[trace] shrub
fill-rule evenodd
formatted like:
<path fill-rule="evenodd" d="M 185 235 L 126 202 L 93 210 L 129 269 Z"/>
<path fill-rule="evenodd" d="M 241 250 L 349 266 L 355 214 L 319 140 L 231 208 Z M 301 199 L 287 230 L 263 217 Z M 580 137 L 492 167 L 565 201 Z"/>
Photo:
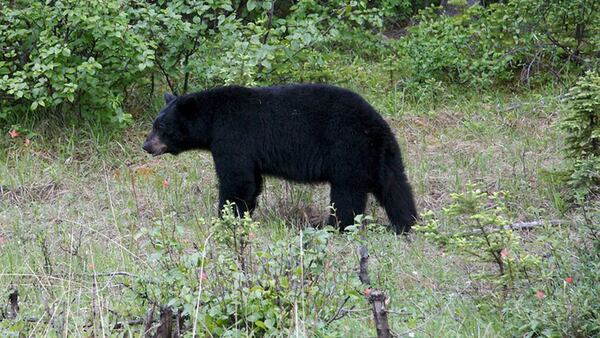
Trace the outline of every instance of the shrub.
<path fill-rule="evenodd" d="M 307 0 L 292 2 L 223 0 L 215 1 L 186 0 L 166 1 L 136 1 L 102 0 L 82 6 L 78 0 L 63 0 L 49 2 L 15 1 L 7 9 L 1 4 L 0 29 L 0 95 L 5 102 L 0 109 L 0 119 L 17 121 L 27 113 L 74 116 L 122 123 L 130 120 L 130 115 L 123 111 L 123 101 L 130 96 L 138 96 L 140 90 L 149 86 L 151 95 L 165 83 L 170 91 L 181 94 L 197 87 L 203 88 L 232 83 L 250 85 L 297 80 L 319 80 L 319 74 L 307 79 L 305 70 L 324 66 L 323 58 L 316 48 L 339 34 L 338 30 L 381 25 L 381 15 L 378 9 L 368 9 L 365 1 L 348 3 L 340 1 L 324 3 Z"/>
<path fill-rule="evenodd" d="M 432 7 L 422 13 L 420 24 L 409 29 L 410 34 L 400 42 L 399 49 L 410 61 L 410 79 L 417 82 L 424 82 L 430 79 L 442 80 L 451 83 L 463 83 L 476 87 L 489 86 L 495 82 L 512 78 L 509 65 L 514 61 L 515 55 L 505 55 L 509 49 L 517 43 L 513 38 L 518 38 L 512 34 L 519 20 L 508 23 L 500 22 L 491 10 L 476 6 L 468 9 L 463 15 L 439 17 Z"/>
<path fill-rule="evenodd" d="M 424 224 L 416 226 L 415 230 L 445 248 L 481 264 L 496 266 L 493 270 L 483 269 L 482 273 L 474 276 L 479 279 L 487 280 L 506 289 L 515 287 L 523 277 L 527 275 L 529 270 L 536 269 L 539 264 L 539 258 L 526 252 L 521 245 L 519 236 L 509 227 L 510 223 L 506 215 L 505 193 L 501 192 L 489 194 L 478 189 L 470 184 L 465 192 L 452 194 L 452 204 L 443 209 L 443 218 L 436 218 L 432 212 L 424 213 Z"/>
<path fill-rule="evenodd" d="M 142 276 L 130 287 L 136 299 L 144 303 L 157 304 L 171 308 L 173 313 L 184 319 L 186 331 L 191 331 L 197 323 L 197 330 L 205 335 L 279 335 L 290 336 L 295 330 L 316 333 L 326 329 L 329 335 L 332 329 L 328 325 L 340 316 L 341 307 L 351 298 L 360 299 L 358 281 L 352 269 L 344 270 L 337 262 L 331 250 L 327 250 L 332 233 L 331 228 L 321 230 L 307 229 L 296 235 L 268 244 L 258 242 L 255 234 L 258 224 L 247 215 L 242 218 L 234 216 L 232 205 L 227 205 L 221 218 L 212 220 L 211 235 L 192 252 L 184 250 L 183 242 L 185 238 L 182 227 L 158 222 L 154 227 L 142 231 L 137 238 L 146 238 L 151 246 L 150 265 L 156 268 L 152 275 Z"/>
<path fill-rule="evenodd" d="M 15 1 L 13 6 L 3 8 L 0 20 L 0 94 L 6 103 L 1 106 L 0 118 L 8 118 L 43 109 L 54 115 L 65 112 L 73 112 L 80 116 L 121 123 L 125 122 L 131 117 L 122 110 L 121 103 L 130 85 L 136 82 L 153 58 L 153 53 L 146 38 L 130 30 L 130 20 L 123 8 L 122 2 L 114 0 L 93 1 L 82 6 L 80 1 L 65 0 L 52 2 Z"/>
<path fill-rule="evenodd" d="M 421 12 L 418 25 L 409 28 L 409 34 L 398 43 L 399 51 L 409 60 L 410 80 L 422 83 L 429 79 L 441 80 L 448 83 L 466 84 L 476 88 L 484 88 L 516 79 L 519 74 L 521 80 L 527 84 L 536 75 L 542 78 L 550 74 L 558 79 L 570 71 L 598 65 L 600 21 L 600 12 L 587 0 L 568 1 L 515 0 L 502 3 L 496 3 L 486 7 L 474 6 L 464 9 L 462 13 L 454 16 L 440 15 L 434 7 Z"/>
<path fill-rule="evenodd" d="M 527 241 L 521 240 L 515 231 L 510 229 L 505 206 L 503 193 L 487 194 L 470 185 L 464 193 L 452 194 L 452 204 L 443 210 L 442 216 L 437 217 L 431 212 L 425 213 L 423 224 L 415 227 L 416 231 L 452 253 L 465 257 L 478 264 L 481 273 L 469 277 L 501 287 L 477 296 L 479 311 L 489 311 L 491 315 L 500 315 L 504 323 L 505 336 L 537 337 L 541 336 L 550 337 L 568 336 L 583 337 L 597 336 L 600 331 L 598 320 L 600 312 L 600 287 L 597 282 L 600 277 L 599 251 L 600 245 L 600 229 L 596 220 L 600 215 L 597 208 L 592 208 L 593 212 L 578 229 L 579 235 L 574 239 L 560 232 L 573 230 L 541 227 Z"/>
<path fill-rule="evenodd" d="M 600 184 L 600 76 L 594 72 L 588 72 L 578 80 L 576 85 L 570 90 L 567 100 L 569 107 L 567 115 L 558 126 L 567 134 L 565 139 L 566 145 L 565 149 L 567 157 L 572 163 L 568 183 L 572 188 L 577 199 L 582 201 L 592 194 L 598 193 Z"/>
<path fill-rule="evenodd" d="M 557 236 L 556 228 L 544 231 L 537 241 L 547 248 L 546 258 L 541 266 L 540 273 L 529 287 L 507 300 L 502 309 L 505 319 L 506 329 L 512 336 L 531 337 L 595 337 L 600 335 L 600 284 L 597 282 L 600 278 L 600 226 L 598 220 L 600 216 L 598 204 L 583 222 L 576 230 L 578 237 L 575 241 L 565 238 L 569 236 Z"/>

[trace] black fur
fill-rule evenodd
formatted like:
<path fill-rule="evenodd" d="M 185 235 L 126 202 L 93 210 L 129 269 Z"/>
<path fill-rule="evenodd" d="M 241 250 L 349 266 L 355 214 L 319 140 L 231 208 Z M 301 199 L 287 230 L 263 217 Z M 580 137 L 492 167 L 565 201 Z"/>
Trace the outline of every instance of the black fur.
<path fill-rule="evenodd" d="M 166 153 L 177 154 L 185 150 L 204 149 L 212 152 L 219 181 L 219 208 L 228 200 L 236 203 L 240 212 L 253 211 L 262 188 L 263 174 L 299 182 L 328 182 L 331 187 L 331 200 L 341 227 L 353 224 L 354 215 L 364 213 L 368 193 L 372 193 L 385 209 L 397 233 L 408 231 L 415 220 L 416 210 L 411 189 L 406 177 L 399 148 L 391 129 L 381 116 L 359 95 L 348 90 L 332 86 L 315 84 L 251 88 L 232 86 L 204 91 L 179 97 L 165 96 L 167 104 L 160 113 L 144 146 L 147 151 L 155 155 Z M 332 216 L 329 224 L 335 224 L 336 219 Z"/>

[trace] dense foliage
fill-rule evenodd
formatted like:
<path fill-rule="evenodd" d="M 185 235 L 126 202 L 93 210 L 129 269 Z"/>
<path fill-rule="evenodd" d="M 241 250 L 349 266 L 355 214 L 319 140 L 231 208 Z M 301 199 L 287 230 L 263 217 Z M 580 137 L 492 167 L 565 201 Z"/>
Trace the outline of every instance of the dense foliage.
<path fill-rule="evenodd" d="M 250 85 L 286 82 L 331 80 L 327 60 L 322 51 L 332 48 L 358 54 L 368 50 L 388 58 L 391 69 L 399 69 L 410 97 L 419 99 L 423 91 L 430 100 L 432 91 L 440 90 L 443 82 L 465 84 L 475 88 L 487 87 L 520 79 L 528 83 L 532 80 L 564 79 L 565 75 L 595 66 L 600 52 L 600 11 L 593 0 L 562 1 L 516 0 L 468 7 L 463 1 L 313 1 L 198 0 L 152 1 L 101 0 L 82 7 L 76 0 L 33 2 L 21 0 L 0 5 L 0 97 L 3 101 L 0 119 L 14 121 L 23 114 L 77 116 L 121 123 L 130 121 L 130 112 L 141 110 L 139 97 L 161 90 L 182 93 L 194 89 L 233 83 Z M 389 44 L 364 33 L 382 31 L 394 36 L 406 26 L 409 33 Z M 426 7 L 441 4 L 445 7 Z"/>
<path fill-rule="evenodd" d="M 341 26 L 366 25 L 378 12 L 367 9 L 365 3 L 345 4 L 341 1 L 325 5 L 311 1 L 298 1 L 277 12 L 272 1 L 135 1 L 103 0 L 84 6 L 74 0 L 45 2 L 16 1 L 9 6 L 3 4 L 0 19 L 0 50 L 4 51 L 0 59 L 0 92 L 3 102 L 0 118 L 12 117 L 42 110 L 53 114 L 61 112 L 74 113 L 84 117 L 125 122 L 130 116 L 123 112 L 123 103 L 128 97 L 138 95 L 149 86 L 151 95 L 157 86 L 166 82 L 168 90 L 177 93 L 188 92 L 191 82 L 206 87 L 229 83 L 254 84 L 268 77 L 286 78 L 291 71 L 299 73 L 309 64 L 319 64 L 321 58 L 308 48 L 337 35 Z"/>
<path fill-rule="evenodd" d="M 202 332 L 209 335 L 232 336 L 292 335 L 302 331 L 334 333 L 331 322 L 344 313 L 340 311 L 350 298 L 360 299 L 360 283 L 353 275 L 352 269 L 347 270 L 326 250 L 333 232 L 331 228 L 322 230 L 306 229 L 297 236 L 266 245 L 257 241 L 256 232 L 259 224 L 248 217 L 240 218 L 234 216 L 232 205 L 228 205 L 224 210 L 222 219 L 212 219 L 212 233 L 201 248 L 193 252 L 185 252 L 183 228 L 176 224 L 163 224 L 159 222 L 150 228 L 144 228 L 138 237 L 149 238 L 148 245 L 151 251 L 150 264 L 157 267 L 152 275 L 139 277 L 130 287 L 133 292 L 132 302 L 138 302 L 168 306 L 181 323 L 181 332 Z M 290 319 L 299 316 L 298 311 L 310 314 L 302 323 Z"/>
<path fill-rule="evenodd" d="M 429 79 L 434 79 L 446 82 L 465 84 L 476 88 L 487 87 L 509 81 L 520 80 L 528 83 L 536 76 L 546 79 L 561 80 L 569 72 L 598 66 L 598 58 L 600 51 L 600 11 L 596 2 L 584 0 L 566 1 L 513 0 L 505 3 L 497 3 L 486 7 L 474 6 L 455 16 L 440 16 L 434 8 L 424 11 L 419 18 L 420 24 L 409 28 L 409 36 L 399 42 L 400 53 L 406 53 L 409 63 L 410 78 L 421 83 Z"/>
<path fill-rule="evenodd" d="M 67 111 L 89 118 L 116 119 L 119 123 L 128 117 L 122 110 L 122 102 L 128 88 L 139 81 L 148 59 L 154 54 L 148 41 L 131 29 L 131 19 L 118 1 L 100 1 L 81 6 L 78 1 L 67 0 L 50 3 L 20 1 L 13 6 L 1 8 L 0 21 L 0 94 L 3 101 L 0 117 L 5 118 L 10 115 L 22 115 L 44 109 L 52 114 Z"/>

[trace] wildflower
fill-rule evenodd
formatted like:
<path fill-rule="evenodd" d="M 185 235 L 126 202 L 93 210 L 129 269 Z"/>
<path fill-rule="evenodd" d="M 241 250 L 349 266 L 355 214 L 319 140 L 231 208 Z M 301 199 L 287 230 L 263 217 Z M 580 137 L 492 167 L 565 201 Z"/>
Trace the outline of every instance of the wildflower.
<path fill-rule="evenodd" d="M 545 298 L 545 294 L 542 290 L 538 290 L 536 293 L 535 297 L 539 299 L 540 299 L 540 300 Z"/>
<path fill-rule="evenodd" d="M 29 146 L 31 144 L 31 140 L 27 138 L 24 140 L 24 145 L 27 146 Z"/>
<path fill-rule="evenodd" d="M 569 284 L 573 283 L 573 278 L 571 277 L 566 277 L 565 280 L 565 282 Z"/>
<path fill-rule="evenodd" d="M 8 133 L 11 138 L 16 138 L 20 136 L 21 134 L 21 133 L 14 129 L 13 129 L 8 132 L 10 133 Z"/>
<path fill-rule="evenodd" d="M 202 271 L 200 277 L 201 280 L 204 281 L 208 279 L 207 275 L 205 271 Z"/>
<path fill-rule="evenodd" d="M 169 184 L 169 183 L 168 179 L 164 179 L 162 183 L 164 189 L 165 187 L 165 189 L 168 188 Z"/>
<path fill-rule="evenodd" d="M 504 248 L 503 248 L 500 253 L 501 257 L 503 258 L 507 258 L 508 256 L 508 249 Z"/>

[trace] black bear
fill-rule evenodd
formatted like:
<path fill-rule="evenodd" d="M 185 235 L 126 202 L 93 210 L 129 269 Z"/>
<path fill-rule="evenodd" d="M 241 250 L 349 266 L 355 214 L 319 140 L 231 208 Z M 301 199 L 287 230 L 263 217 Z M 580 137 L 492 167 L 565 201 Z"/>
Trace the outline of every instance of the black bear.
<path fill-rule="evenodd" d="M 217 88 L 177 97 L 165 93 L 166 105 L 160 112 L 142 148 L 154 156 L 168 153 L 176 155 L 184 151 L 196 149 L 211 150 L 219 182 L 219 205 L 220 211 L 227 201 L 235 202 L 238 214 L 254 211 L 265 174 L 298 182 L 328 182 L 331 188 L 331 202 L 336 213 L 330 217 L 329 224 L 334 225 L 338 223 L 341 229 L 354 223 L 354 216 L 364 212 L 368 193 L 372 193 L 384 208 L 396 232 L 401 233 L 409 230 L 416 219 L 416 210 L 411 189 L 405 174 L 399 147 L 388 124 L 362 97 L 351 91 L 330 85 L 305 84 L 254 88 L 232 86 Z"/>

